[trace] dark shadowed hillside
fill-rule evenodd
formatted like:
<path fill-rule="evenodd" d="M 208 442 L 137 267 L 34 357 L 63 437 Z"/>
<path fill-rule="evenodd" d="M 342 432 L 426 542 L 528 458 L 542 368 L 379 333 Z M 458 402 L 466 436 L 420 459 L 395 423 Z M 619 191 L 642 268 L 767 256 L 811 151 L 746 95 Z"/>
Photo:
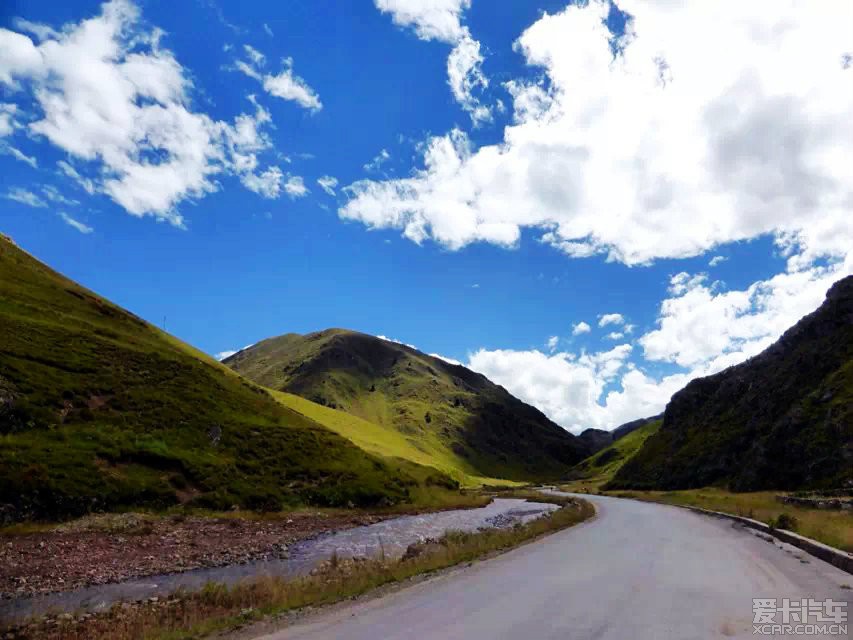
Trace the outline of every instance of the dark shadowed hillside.
<path fill-rule="evenodd" d="M 538 410 L 522 402 L 482 375 L 403 345 L 353 331 L 331 329 L 305 335 L 289 334 L 263 341 L 227 359 L 226 364 L 253 381 L 273 389 L 290 392 L 326 406 L 341 409 L 403 437 L 412 445 L 449 467 L 470 475 L 526 480 L 557 477 L 566 472 L 570 466 L 584 457 L 587 450 L 576 438 L 549 420 Z"/>
<path fill-rule="evenodd" d="M 696 379 L 674 395 L 665 412 L 662 427 L 617 474 L 609 488 L 671 489 L 696 487 L 722 483 L 734 490 L 821 488 L 841 487 L 853 480 L 853 275 L 834 284 L 820 308 L 802 319 L 762 354 L 710 377 Z"/>
<path fill-rule="evenodd" d="M 225 509 L 233 505 L 264 509 L 302 503 L 334 505 L 399 502 L 412 499 L 422 487 L 452 486 L 451 479 L 431 468 L 373 457 L 318 423 L 278 403 L 266 391 L 135 316 L 56 273 L 2 237 L 0 245 L 0 521 L 32 517 L 64 517 L 90 511 L 132 506 L 163 506 L 180 502 Z"/>

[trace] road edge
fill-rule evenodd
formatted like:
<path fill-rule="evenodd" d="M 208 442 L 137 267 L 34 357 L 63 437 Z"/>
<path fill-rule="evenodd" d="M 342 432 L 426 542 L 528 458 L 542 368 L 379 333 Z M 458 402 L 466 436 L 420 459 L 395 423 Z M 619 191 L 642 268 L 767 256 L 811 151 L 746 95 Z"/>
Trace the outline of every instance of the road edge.
<path fill-rule="evenodd" d="M 770 527 L 766 523 L 742 516 L 685 505 L 668 504 L 706 515 L 730 520 L 774 537 L 830 564 L 848 573 L 853 575 L 853 555 L 825 544 L 787 530 Z"/>

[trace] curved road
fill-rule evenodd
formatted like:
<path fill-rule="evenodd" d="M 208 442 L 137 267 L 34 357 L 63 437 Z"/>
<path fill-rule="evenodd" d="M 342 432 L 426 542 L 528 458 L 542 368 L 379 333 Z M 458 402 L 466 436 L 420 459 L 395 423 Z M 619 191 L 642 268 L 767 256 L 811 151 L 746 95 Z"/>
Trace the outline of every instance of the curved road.
<path fill-rule="evenodd" d="M 265 637 L 269 640 L 391 640 L 465 640 L 674 639 L 732 637 L 757 638 L 770 636 L 753 635 L 752 598 L 815 598 L 849 602 L 851 592 L 840 587 L 853 581 L 853 576 L 780 543 L 773 544 L 734 524 L 674 507 L 595 496 L 585 496 L 597 505 L 597 518 L 496 557 L 396 591 L 387 596 L 333 607 Z"/>

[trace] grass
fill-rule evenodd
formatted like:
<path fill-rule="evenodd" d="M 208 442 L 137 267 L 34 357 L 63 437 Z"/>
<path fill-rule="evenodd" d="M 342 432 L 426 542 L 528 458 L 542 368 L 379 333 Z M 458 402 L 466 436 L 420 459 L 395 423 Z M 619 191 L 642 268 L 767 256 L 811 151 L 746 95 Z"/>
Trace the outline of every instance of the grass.
<path fill-rule="evenodd" d="M 135 639 L 158 640 L 187 640 L 233 629 L 250 622 L 303 607 L 327 604 L 358 596 L 381 586 L 403 581 L 414 576 L 475 560 L 579 523 L 594 515 L 594 509 L 589 502 L 529 493 L 519 495 L 560 504 L 562 508 L 537 520 L 508 529 L 490 529 L 472 533 L 448 532 L 439 540 L 422 544 L 407 559 L 391 560 L 380 558 L 356 562 L 333 559 L 322 571 L 314 575 L 292 580 L 267 578 L 230 587 L 210 583 L 203 591 L 169 599 L 154 605 L 131 608 L 116 607 L 81 624 L 72 621 L 62 622 L 57 626 L 34 624 L 28 637 L 55 640 L 124 640 Z"/>
<path fill-rule="evenodd" d="M 573 468 L 570 475 L 576 480 L 572 483 L 575 491 L 596 490 L 611 480 L 623 465 L 639 451 L 648 438 L 657 433 L 661 425 L 661 419 L 640 427 L 612 444 L 584 460 Z"/>
<path fill-rule="evenodd" d="M 542 414 L 477 373 L 420 352 L 412 348 L 353 331 L 332 329 L 304 335 L 289 334 L 265 340 L 227 359 L 225 364 L 265 387 L 294 394 L 328 408 L 341 410 L 364 420 L 357 428 L 346 424 L 335 430 L 370 450 L 418 461 L 428 460 L 436 468 L 450 475 L 463 484 L 494 483 L 494 479 L 525 481 L 551 480 L 564 475 L 584 454 L 583 445 Z M 291 406 L 296 400 L 283 396 L 283 401 Z"/>
<path fill-rule="evenodd" d="M 46 267 L 6 239 L 0 239 L 0 418 L 0 522 L 70 518 L 94 511 L 146 508 L 162 509 L 178 504 L 214 509 L 242 508 L 274 511 L 301 505 L 370 507 L 393 504 L 438 503 L 456 493 L 457 483 L 439 470 L 406 460 L 373 456 L 314 420 L 274 400 L 268 392 L 182 342 Z"/>
<path fill-rule="evenodd" d="M 326 407 L 301 397 L 286 392 L 272 391 L 273 397 L 289 408 L 325 426 L 331 430 L 346 438 L 365 451 L 384 457 L 405 459 L 418 464 L 433 467 L 459 481 L 461 485 L 466 487 L 493 486 L 514 486 L 520 484 L 513 481 L 477 475 L 476 471 L 470 464 L 456 456 L 448 454 L 448 449 L 427 439 L 422 439 L 416 443 L 399 432 L 347 413 Z"/>
<path fill-rule="evenodd" d="M 778 492 L 761 492 L 735 493 L 717 488 L 699 489 L 663 492 L 659 491 L 623 491 L 605 492 L 604 494 L 669 504 L 692 506 L 747 517 L 767 523 L 779 523 L 781 517 L 783 524 L 786 520 L 795 519 L 797 533 L 845 551 L 853 552 L 853 515 L 850 511 L 807 508 L 780 503 L 775 499 Z"/>

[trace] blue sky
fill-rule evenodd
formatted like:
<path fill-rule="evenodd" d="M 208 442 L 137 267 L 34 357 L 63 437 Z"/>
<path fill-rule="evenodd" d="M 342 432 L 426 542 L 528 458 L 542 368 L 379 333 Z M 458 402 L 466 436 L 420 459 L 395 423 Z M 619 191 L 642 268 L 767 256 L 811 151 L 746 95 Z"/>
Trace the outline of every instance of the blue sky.
<path fill-rule="evenodd" d="M 22 0 L 0 6 L 0 230 L 47 264 L 213 355 L 274 335 L 342 326 L 396 339 L 475 367 L 575 432 L 587 426 L 606 428 L 658 411 L 689 378 L 725 368 L 761 350 L 820 301 L 830 283 L 853 270 L 853 124 L 851 9 L 840 4 L 775 10 L 775 5 L 666 7 L 642 0 L 572 4 L 546 1 L 382 0 L 355 2 L 239 3 L 222 0 L 40 3 Z M 714 57 L 707 53 L 719 41 L 729 44 Z"/>

